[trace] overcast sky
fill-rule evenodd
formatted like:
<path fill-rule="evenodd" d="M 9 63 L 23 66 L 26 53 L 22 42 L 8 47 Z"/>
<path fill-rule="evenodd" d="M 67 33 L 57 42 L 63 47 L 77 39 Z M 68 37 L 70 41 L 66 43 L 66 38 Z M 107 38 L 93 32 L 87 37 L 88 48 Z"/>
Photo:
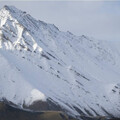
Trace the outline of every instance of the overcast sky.
<path fill-rule="evenodd" d="M 55 1 L 46 1 L 22 2 L 23 1 L 15 2 L 16 1 L 2 2 L 1 0 L 0 4 L 0 8 L 1 8 L 5 5 L 13 5 L 20 9 L 24 10 L 22 11 L 26 11 L 30 14 L 35 18 L 46 22 L 49 23 L 55 24 L 61 31 L 69 31 L 79 36 L 84 34 L 85 35 L 99 39 L 106 40 L 120 40 L 120 2 L 118 1 L 114 2 L 102 1 L 97 2 L 89 1 L 82 2 L 78 1 L 77 2 L 69 1 Z"/>

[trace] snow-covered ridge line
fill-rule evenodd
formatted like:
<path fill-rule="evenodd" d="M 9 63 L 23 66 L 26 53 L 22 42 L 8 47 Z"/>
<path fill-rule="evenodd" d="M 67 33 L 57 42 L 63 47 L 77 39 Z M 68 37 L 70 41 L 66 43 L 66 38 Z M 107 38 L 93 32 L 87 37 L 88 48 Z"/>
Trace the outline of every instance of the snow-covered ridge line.
<path fill-rule="evenodd" d="M 94 116 L 100 115 L 105 116 L 119 116 L 120 108 L 120 88 L 119 84 L 120 72 L 120 50 L 118 44 L 114 44 L 108 41 L 106 42 L 92 39 L 83 35 L 83 36 L 78 37 L 69 32 L 61 32 L 58 28 L 53 25 L 40 21 L 36 20 L 26 13 L 12 6 L 5 6 L 0 12 L 0 60 L 2 64 L 0 64 L 0 93 L 1 99 L 4 98 L 22 107 L 24 103 L 28 106 L 37 101 L 46 101 L 51 98 L 52 100 L 59 105 L 69 113 L 76 115 L 84 114 L 89 116 L 93 115 Z"/>

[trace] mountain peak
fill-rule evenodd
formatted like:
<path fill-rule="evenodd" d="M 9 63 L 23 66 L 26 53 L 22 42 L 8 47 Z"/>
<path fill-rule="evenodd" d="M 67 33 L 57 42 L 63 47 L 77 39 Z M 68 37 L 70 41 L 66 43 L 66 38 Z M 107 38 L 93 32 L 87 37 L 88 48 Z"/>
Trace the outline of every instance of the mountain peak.
<path fill-rule="evenodd" d="M 3 5 L 5 6 L 2 8 L 9 9 L 16 8 L 13 6 Z"/>
<path fill-rule="evenodd" d="M 6 22 L 5 21 L 8 19 L 14 19 L 12 18 L 16 19 L 20 17 L 20 15 L 24 14 L 25 13 L 13 6 L 9 6 L 5 5 L 0 11 L 0 21 L 2 24 L 3 26 L 3 22 L 5 25 Z"/>
<path fill-rule="evenodd" d="M 9 16 L 11 16 L 13 18 L 18 18 L 25 13 L 27 13 L 20 10 L 13 6 L 11 6 L 5 5 L 0 11 L 0 17 L 5 18 Z"/>
<path fill-rule="evenodd" d="M 11 6 L 6 5 L 2 8 L 10 12 L 15 13 L 20 12 L 22 11 L 16 8 L 17 7 Z"/>

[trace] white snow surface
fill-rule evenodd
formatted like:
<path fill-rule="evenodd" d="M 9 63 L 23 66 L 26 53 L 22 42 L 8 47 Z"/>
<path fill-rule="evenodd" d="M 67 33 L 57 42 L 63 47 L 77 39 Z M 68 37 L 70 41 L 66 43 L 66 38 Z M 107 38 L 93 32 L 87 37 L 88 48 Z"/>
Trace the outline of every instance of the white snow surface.
<path fill-rule="evenodd" d="M 12 6 L 6 6 L 0 10 L 0 99 L 6 98 L 8 100 L 22 107 L 23 103 L 29 105 L 38 100 L 46 101 L 49 97 L 69 112 L 75 115 L 79 115 L 79 114 L 74 107 L 78 107 L 81 111 L 87 115 L 89 115 L 86 110 L 88 110 L 92 115 L 96 116 L 97 114 L 102 115 L 108 116 L 107 112 L 115 116 L 120 116 L 120 51 L 120 42 L 114 41 L 113 42 L 107 41 L 102 41 L 82 35 L 83 36 L 76 36 L 69 32 L 62 32 L 54 25 L 45 23 L 45 22 L 36 20 L 28 14 Z"/>

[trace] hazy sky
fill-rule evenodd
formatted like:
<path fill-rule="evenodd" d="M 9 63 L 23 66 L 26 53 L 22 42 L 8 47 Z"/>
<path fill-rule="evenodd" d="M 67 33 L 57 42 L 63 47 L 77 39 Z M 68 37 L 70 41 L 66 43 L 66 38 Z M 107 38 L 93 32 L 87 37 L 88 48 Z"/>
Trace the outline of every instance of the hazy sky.
<path fill-rule="evenodd" d="M 20 9 L 24 10 L 22 11 L 26 11 L 30 14 L 35 18 L 46 22 L 54 24 L 62 31 L 69 31 L 75 34 L 76 35 L 82 35 L 82 34 L 99 39 L 106 40 L 120 40 L 120 2 L 118 1 L 113 2 L 103 1 L 87 1 L 83 2 L 77 1 L 78 2 L 68 1 L 47 1 L 21 2 L 23 1 L 15 2 L 16 1 L 2 2 L 1 0 L 0 4 L 0 8 L 1 8 L 5 5 L 13 5 Z"/>

